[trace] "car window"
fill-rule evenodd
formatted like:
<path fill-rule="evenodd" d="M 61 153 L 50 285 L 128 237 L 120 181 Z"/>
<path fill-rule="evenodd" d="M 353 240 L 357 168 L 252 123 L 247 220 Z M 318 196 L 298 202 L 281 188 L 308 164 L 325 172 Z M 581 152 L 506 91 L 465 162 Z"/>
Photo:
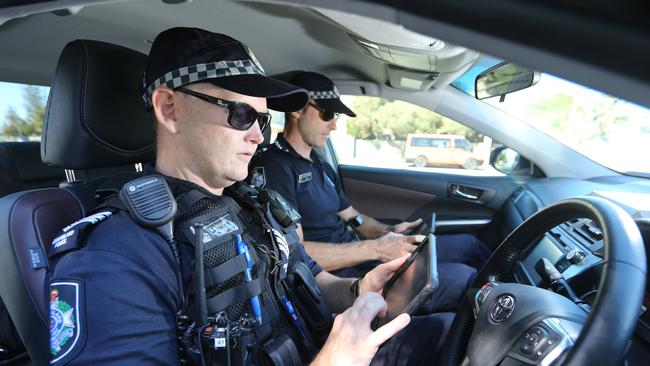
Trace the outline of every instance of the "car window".
<path fill-rule="evenodd" d="M 650 159 L 645 158 L 647 147 L 650 143 L 650 109 L 575 83 L 551 75 L 543 73 L 535 86 L 507 95 L 503 101 L 498 98 L 485 99 L 484 102 L 502 110 L 550 136 L 596 162 L 621 173 L 650 175 Z M 490 66 L 490 62 L 477 65 L 451 85 L 470 95 L 474 95 L 473 84 L 469 83 L 479 72 Z"/>
<path fill-rule="evenodd" d="M 436 148 L 449 148 L 450 142 L 449 144 L 449 139 L 434 138 L 430 140 L 431 142 L 430 146 Z"/>
<path fill-rule="evenodd" d="M 343 100 L 357 115 L 356 119 L 342 115 L 337 122 L 337 130 L 330 135 L 339 163 L 348 165 L 459 173 L 490 175 L 501 175 L 488 164 L 493 142 L 491 138 L 451 119 L 424 108 L 405 102 L 375 97 L 353 96 L 343 96 Z"/>
<path fill-rule="evenodd" d="M 34 85 L 0 82 L 0 141 L 40 141 L 46 104 L 49 87 L 38 86 Z"/>
<path fill-rule="evenodd" d="M 464 139 L 457 139 L 456 141 L 455 139 L 454 146 L 455 148 L 462 149 L 467 151 L 471 150 L 471 147 L 468 141 Z"/>
<path fill-rule="evenodd" d="M 410 147 L 411 146 L 423 147 L 427 147 L 431 146 L 431 140 L 426 138 L 413 138 L 411 141 Z"/>

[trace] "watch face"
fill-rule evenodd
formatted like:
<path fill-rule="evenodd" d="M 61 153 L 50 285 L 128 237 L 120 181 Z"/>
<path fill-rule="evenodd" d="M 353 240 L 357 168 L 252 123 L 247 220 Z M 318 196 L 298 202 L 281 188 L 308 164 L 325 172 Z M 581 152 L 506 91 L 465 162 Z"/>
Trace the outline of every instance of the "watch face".
<path fill-rule="evenodd" d="M 361 225 L 364 221 L 363 217 L 360 215 L 358 215 L 349 220 L 349 222 L 353 227 L 357 227 Z"/>

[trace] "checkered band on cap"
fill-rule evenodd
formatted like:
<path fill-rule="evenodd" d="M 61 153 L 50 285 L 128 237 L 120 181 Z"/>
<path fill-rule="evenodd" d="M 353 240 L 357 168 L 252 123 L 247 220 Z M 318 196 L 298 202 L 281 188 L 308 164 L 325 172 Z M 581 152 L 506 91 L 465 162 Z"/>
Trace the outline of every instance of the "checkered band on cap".
<path fill-rule="evenodd" d="M 239 75 L 265 75 L 264 71 L 258 67 L 255 63 L 250 60 L 237 60 L 233 61 L 222 61 L 210 63 L 206 63 L 183 67 L 169 72 L 152 82 L 145 90 L 142 97 L 147 107 L 151 109 L 151 95 L 156 88 L 163 85 L 173 89 L 192 83 L 207 79 L 211 79 Z"/>
<path fill-rule="evenodd" d="M 309 95 L 311 99 L 316 99 L 314 100 L 323 99 L 335 99 L 339 98 L 340 95 L 337 90 L 329 90 L 327 91 L 309 91 Z"/>

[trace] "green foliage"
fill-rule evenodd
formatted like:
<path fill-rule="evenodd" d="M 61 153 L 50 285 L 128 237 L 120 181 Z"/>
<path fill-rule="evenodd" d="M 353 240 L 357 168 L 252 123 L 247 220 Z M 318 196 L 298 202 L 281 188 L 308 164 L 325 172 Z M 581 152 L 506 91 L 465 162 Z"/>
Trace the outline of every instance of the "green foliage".
<path fill-rule="evenodd" d="M 567 127 L 567 122 L 572 111 L 573 105 L 573 97 L 567 95 L 563 93 L 558 93 L 551 96 L 539 99 L 529 106 L 529 112 L 534 120 L 538 121 L 542 121 L 547 124 L 550 128 L 563 133 Z"/>
<path fill-rule="evenodd" d="M 596 131 L 588 138 L 591 140 L 595 139 L 597 140 L 608 141 L 610 136 L 609 136 L 614 127 L 628 121 L 629 117 L 625 115 L 621 115 L 620 113 L 611 113 L 616 111 L 618 105 L 620 104 L 621 100 L 607 95 L 602 95 L 597 102 L 592 105 L 591 111 L 591 118 L 596 124 Z"/>
<path fill-rule="evenodd" d="M 5 116 L 5 123 L 2 130 L 3 138 L 10 139 L 26 140 L 32 138 L 39 138 L 42 132 L 45 109 L 45 104 L 46 98 L 39 90 L 37 86 L 25 86 L 23 93 L 24 105 L 26 112 L 26 118 L 20 117 L 13 108 L 9 108 Z"/>
<path fill-rule="evenodd" d="M 614 128 L 628 121 L 629 117 L 620 112 L 617 108 L 621 105 L 621 100 L 604 94 L 589 99 L 572 97 L 560 92 L 537 100 L 528 107 L 528 111 L 535 122 L 544 126 L 541 130 L 549 130 L 561 134 L 566 134 L 579 143 L 591 141 L 608 141 L 610 134 Z"/>
<path fill-rule="evenodd" d="M 359 139 L 366 139 L 373 140 L 377 138 L 380 124 L 376 117 L 375 113 L 380 107 L 386 103 L 386 100 L 378 98 L 361 98 L 356 98 L 352 106 L 352 110 L 356 112 L 357 116 L 352 123 L 348 122 L 347 125 L 347 133 L 352 136 Z"/>
<path fill-rule="evenodd" d="M 409 103 L 373 97 L 356 97 L 350 108 L 357 114 L 356 118 L 348 120 L 347 127 L 348 134 L 358 139 L 373 140 L 379 139 L 404 141 L 409 133 L 454 134 L 466 135 L 471 142 L 478 142 L 482 138 L 480 134 L 448 118 L 426 109 Z"/>

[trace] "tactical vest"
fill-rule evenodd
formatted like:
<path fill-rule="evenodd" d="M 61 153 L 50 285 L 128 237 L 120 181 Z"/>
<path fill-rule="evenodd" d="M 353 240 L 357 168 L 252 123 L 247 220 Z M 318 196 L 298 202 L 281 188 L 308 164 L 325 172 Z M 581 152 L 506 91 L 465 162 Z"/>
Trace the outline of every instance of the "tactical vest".
<path fill-rule="evenodd" d="M 183 290 L 186 296 L 178 313 L 178 335 L 181 360 L 184 364 L 203 365 L 301 365 L 307 363 L 324 342 L 331 327 L 331 316 L 310 269 L 294 253 L 299 243 L 295 229 L 299 216 L 277 193 L 270 191 L 258 191 L 244 184 L 237 184 L 225 191 L 223 196 L 215 196 L 197 185 L 179 179 L 164 177 L 171 191 L 170 199 L 176 203 L 177 209 L 173 219 L 173 236 L 161 234 L 170 245 L 178 261 L 182 260 L 178 252 L 178 244 L 195 248 L 192 288 Z M 93 211 L 127 210 L 137 223 L 142 224 L 134 215 L 134 210 L 122 195 L 114 194 L 134 187 L 131 182 L 141 182 L 149 176 L 140 177 L 123 185 L 124 177 L 106 184 L 96 193 L 106 201 Z M 145 203 L 145 208 L 156 207 L 161 197 Z"/>

